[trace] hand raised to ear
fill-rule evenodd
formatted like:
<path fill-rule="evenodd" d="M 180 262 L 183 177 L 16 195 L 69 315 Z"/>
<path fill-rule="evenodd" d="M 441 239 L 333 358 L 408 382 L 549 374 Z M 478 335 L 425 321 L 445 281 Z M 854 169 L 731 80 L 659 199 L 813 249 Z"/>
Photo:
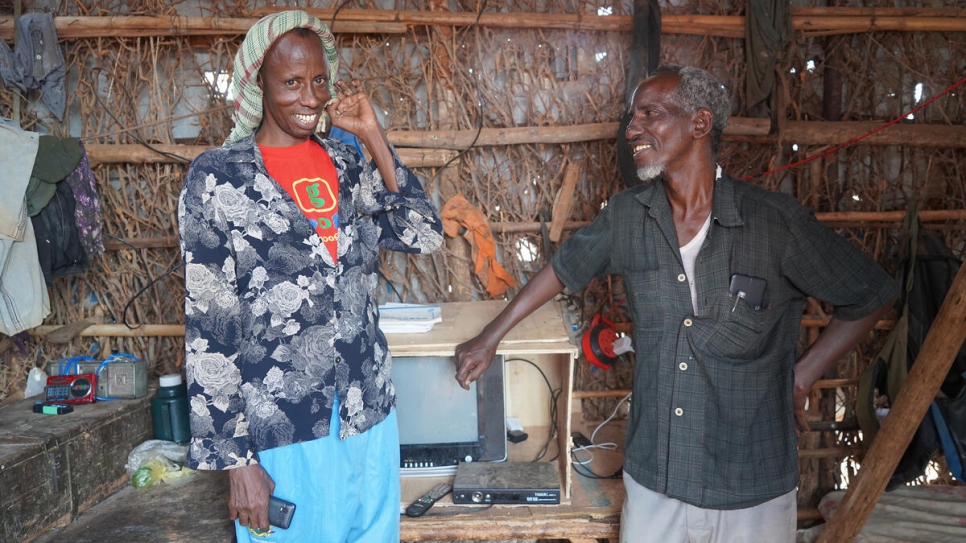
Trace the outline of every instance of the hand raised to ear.
<path fill-rule="evenodd" d="M 336 97 L 326 108 L 333 126 L 354 134 L 361 137 L 367 132 L 381 128 L 370 101 L 358 80 L 353 80 L 350 85 L 341 80 L 335 83 Z"/>

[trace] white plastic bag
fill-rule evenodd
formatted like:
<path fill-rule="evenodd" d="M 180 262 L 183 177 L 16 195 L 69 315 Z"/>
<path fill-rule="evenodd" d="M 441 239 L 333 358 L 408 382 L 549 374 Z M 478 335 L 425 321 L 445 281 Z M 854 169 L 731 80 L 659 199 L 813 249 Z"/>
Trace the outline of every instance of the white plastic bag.
<path fill-rule="evenodd" d="M 38 395 L 44 392 L 48 376 L 44 370 L 35 366 L 30 371 L 28 375 L 24 392 L 24 398 L 27 398 Z"/>
<path fill-rule="evenodd" d="M 144 489 L 162 481 L 169 482 L 190 475 L 193 471 L 183 466 L 187 456 L 188 446 L 165 440 L 148 440 L 135 447 L 129 454 L 127 463 L 125 467 L 126 472 L 132 479 L 132 483 L 135 488 Z"/>

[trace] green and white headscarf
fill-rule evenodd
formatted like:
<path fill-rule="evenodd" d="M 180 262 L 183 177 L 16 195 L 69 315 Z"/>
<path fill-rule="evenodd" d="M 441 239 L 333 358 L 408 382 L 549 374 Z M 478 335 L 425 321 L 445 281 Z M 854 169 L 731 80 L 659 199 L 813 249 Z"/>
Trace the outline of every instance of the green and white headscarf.
<path fill-rule="evenodd" d="M 261 122 L 263 113 L 263 94 L 257 83 L 256 79 L 266 54 L 277 39 L 287 32 L 297 28 L 306 28 L 312 30 L 320 37 L 324 50 L 329 72 L 329 91 L 335 97 L 334 86 L 338 72 L 338 56 L 334 38 L 326 24 L 319 19 L 301 10 L 293 10 L 268 15 L 257 22 L 250 28 L 234 60 L 234 72 L 232 82 L 232 90 L 235 97 L 234 108 L 234 126 L 224 145 L 237 142 L 253 134 Z"/>

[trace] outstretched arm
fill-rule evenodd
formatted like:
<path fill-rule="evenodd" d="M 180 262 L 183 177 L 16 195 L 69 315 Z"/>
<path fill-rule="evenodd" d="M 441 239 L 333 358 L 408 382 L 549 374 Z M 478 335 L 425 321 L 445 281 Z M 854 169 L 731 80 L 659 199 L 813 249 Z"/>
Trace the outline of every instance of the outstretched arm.
<path fill-rule="evenodd" d="M 470 383 L 478 379 L 489 366 L 503 337 L 522 320 L 563 290 L 564 285 L 558 278 L 552 267 L 548 264 L 536 274 L 512 300 L 502 312 L 488 324 L 479 335 L 457 346 L 455 351 L 458 361 L 456 379 L 464 389 L 469 389 Z"/>

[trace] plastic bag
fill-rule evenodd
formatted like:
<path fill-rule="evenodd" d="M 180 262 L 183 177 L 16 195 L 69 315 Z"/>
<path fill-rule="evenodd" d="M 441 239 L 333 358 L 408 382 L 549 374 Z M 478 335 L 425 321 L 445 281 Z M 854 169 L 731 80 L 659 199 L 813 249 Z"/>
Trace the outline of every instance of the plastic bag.
<path fill-rule="evenodd" d="M 28 398 L 39 394 L 44 393 L 48 376 L 44 370 L 35 366 L 29 372 L 24 392 L 24 398 Z"/>
<path fill-rule="evenodd" d="M 129 454 L 127 463 L 125 467 L 126 472 L 132 479 L 132 485 L 139 489 L 145 489 L 159 482 L 169 482 L 183 478 L 193 473 L 193 470 L 183 467 L 187 454 L 188 446 L 164 440 L 148 440 L 135 447 Z"/>

